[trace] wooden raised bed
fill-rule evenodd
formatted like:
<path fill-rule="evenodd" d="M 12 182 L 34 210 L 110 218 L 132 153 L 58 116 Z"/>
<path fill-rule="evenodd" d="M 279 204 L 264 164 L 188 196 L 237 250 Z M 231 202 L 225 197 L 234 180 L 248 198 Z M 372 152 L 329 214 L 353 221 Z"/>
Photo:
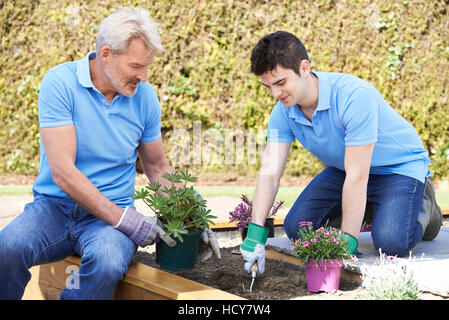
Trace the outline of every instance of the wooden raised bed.
<path fill-rule="evenodd" d="M 118 283 L 111 299 L 132 300 L 245 300 L 244 298 L 171 274 L 167 272 L 138 263 L 132 263 L 129 268 L 123 279 Z M 80 258 L 75 256 L 70 256 L 65 259 L 54 263 L 32 267 L 30 270 L 32 277 L 26 288 L 23 299 L 30 300 L 54 300 L 58 299 L 60 292 L 66 285 L 66 281 L 69 276 L 70 272 L 67 272 L 67 267 L 80 265 Z"/>

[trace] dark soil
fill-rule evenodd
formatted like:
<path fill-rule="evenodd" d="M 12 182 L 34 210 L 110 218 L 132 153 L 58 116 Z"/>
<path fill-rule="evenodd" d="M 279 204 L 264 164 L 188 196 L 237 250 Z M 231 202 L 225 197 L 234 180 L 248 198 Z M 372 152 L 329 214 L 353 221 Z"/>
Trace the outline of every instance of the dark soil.
<path fill-rule="evenodd" d="M 360 285 L 346 281 L 342 279 L 340 283 L 340 287 L 338 291 L 331 293 L 310 293 L 307 289 L 307 285 L 304 272 L 295 266 L 283 264 L 277 261 L 270 260 L 266 260 L 265 271 L 262 275 L 258 275 L 255 280 L 252 293 L 244 291 L 250 288 L 251 280 L 251 276 L 243 270 L 243 263 L 241 255 L 234 253 L 238 251 L 238 246 L 229 248 L 221 248 L 222 260 L 213 257 L 205 262 L 198 264 L 191 270 L 172 271 L 164 270 L 182 277 L 219 289 L 251 300 L 261 300 L 312 299 L 366 299 L 365 295 L 365 291 Z M 138 251 L 134 259 L 135 262 L 139 262 L 155 268 L 162 269 L 155 261 L 155 253 L 151 253 Z"/>

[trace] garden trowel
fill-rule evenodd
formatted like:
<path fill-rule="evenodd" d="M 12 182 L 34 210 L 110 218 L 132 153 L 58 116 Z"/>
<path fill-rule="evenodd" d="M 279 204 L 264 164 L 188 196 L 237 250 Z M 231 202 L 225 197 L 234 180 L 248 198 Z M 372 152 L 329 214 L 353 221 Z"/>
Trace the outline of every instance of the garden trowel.
<path fill-rule="evenodd" d="M 257 260 L 251 267 L 250 269 L 251 273 L 252 281 L 251 279 L 251 284 L 249 289 L 248 292 L 252 292 L 253 285 L 256 277 L 256 275 L 258 271 L 258 267 Z"/>

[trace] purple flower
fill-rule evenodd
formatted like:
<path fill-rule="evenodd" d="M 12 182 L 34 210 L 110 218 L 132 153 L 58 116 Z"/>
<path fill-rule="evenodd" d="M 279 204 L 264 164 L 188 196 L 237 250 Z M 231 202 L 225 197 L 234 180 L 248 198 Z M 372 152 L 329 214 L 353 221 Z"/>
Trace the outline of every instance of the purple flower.
<path fill-rule="evenodd" d="M 251 222 L 253 201 L 249 200 L 247 196 L 243 194 L 241 197 L 242 202 L 235 207 L 233 211 L 229 212 L 229 222 L 235 222 L 238 228 L 242 231 L 242 229 L 247 228 L 250 222 Z M 269 213 L 268 217 L 275 215 L 278 210 L 282 205 L 285 201 L 281 201 L 273 206 L 273 210 Z"/>

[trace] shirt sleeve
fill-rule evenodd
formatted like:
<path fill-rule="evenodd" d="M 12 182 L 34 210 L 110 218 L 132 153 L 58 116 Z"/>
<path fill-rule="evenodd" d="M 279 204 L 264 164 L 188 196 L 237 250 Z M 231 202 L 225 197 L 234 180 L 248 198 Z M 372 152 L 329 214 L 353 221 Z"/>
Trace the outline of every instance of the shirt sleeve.
<path fill-rule="evenodd" d="M 148 108 L 149 112 L 143 133 L 141 139 L 142 142 L 153 142 L 161 138 L 161 109 L 159 100 L 156 93 L 153 88 L 149 86 L 150 90 L 149 91 L 147 103 L 148 103 Z"/>
<path fill-rule="evenodd" d="M 345 130 L 345 146 L 351 146 L 366 145 L 377 141 L 378 125 L 378 104 L 373 94 L 366 88 L 357 88 L 350 96 L 343 115 L 343 123 Z"/>
<path fill-rule="evenodd" d="M 279 103 L 277 103 L 274 108 L 270 116 L 268 125 L 267 134 L 267 142 L 292 142 L 296 139 L 290 127 L 288 114 L 287 110 L 284 106 Z"/>
<path fill-rule="evenodd" d="M 39 124 L 41 128 L 48 127 L 53 127 L 71 125 L 73 124 L 73 105 L 70 101 L 68 92 L 63 82 L 54 71 L 48 71 L 45 75 L 41 83 L 38 98 L 38 102 Z"/>

